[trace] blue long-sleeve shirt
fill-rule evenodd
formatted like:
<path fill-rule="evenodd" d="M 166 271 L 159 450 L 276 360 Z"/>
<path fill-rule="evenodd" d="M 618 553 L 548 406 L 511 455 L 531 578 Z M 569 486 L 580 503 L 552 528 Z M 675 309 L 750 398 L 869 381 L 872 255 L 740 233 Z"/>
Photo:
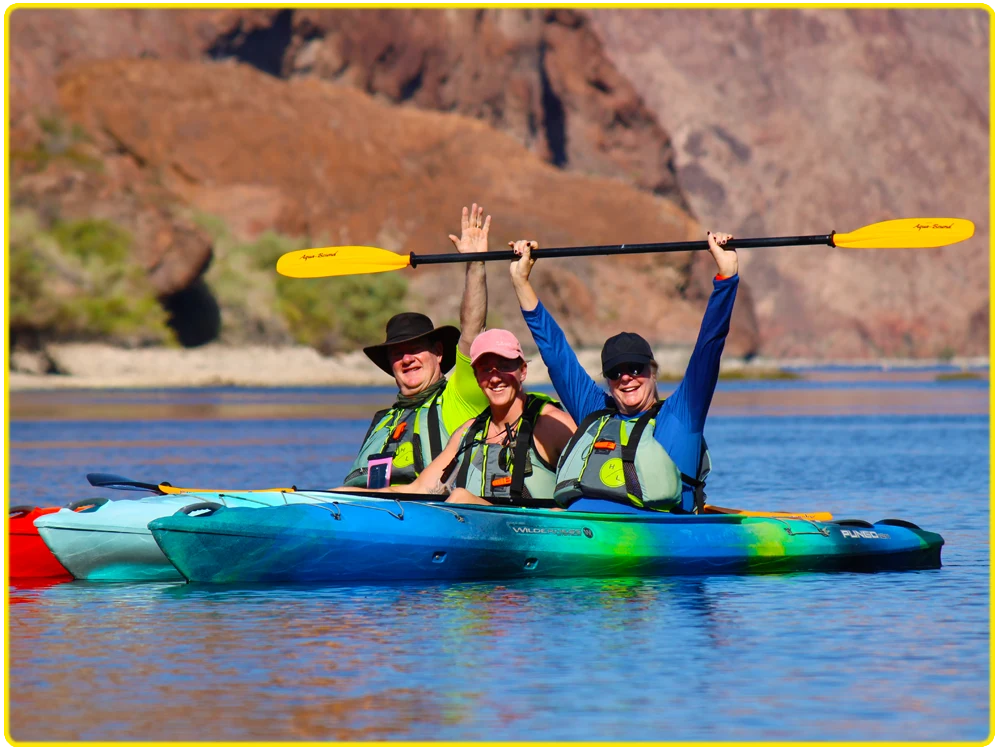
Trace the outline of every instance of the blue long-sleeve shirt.
<path fill-rule="evenodd" d="M 683 473 L 697 478 L 701 456 L 704 426 L 718 379 L 721 357 L 729 327 L 739 280 L 739 275 L 715 281 L 696 344 L 683 379 L 677 388 L 665 401 L 657 416 L 653 434 Z M 539 301 L 535 309 L 522 313 L 563 405 L 578 424 L 594 411 L 617 408 L 613 398 L 593 381 L 582 366 L 555 320 Z M 691 507 L 693 488 L 684 484 L 684 507 Z"/>

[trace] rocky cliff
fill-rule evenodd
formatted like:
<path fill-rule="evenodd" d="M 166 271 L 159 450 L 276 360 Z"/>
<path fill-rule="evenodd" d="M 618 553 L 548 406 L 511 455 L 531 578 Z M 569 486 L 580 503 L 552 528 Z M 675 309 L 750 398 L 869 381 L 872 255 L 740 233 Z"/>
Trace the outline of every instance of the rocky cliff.
<path fill-rule="evenodd" d="M 592 244 L 689 237 L 697 233 L 673 174 L 671 140 L 626 80 L 610 65 L 585 17 L 569 11 L 493 11 L 221 10 L 196 11 L 120 10 L 17 11 L 12 17 L 12 142 L 20 155 L 53 148 L 41 117 L 67 117 L 84 135 L 72 144 L 74 159 L 19 159 L 15 186 L 18 205 L 44 206 L 46 215 L 94 215 L 119 221 L 136 235 L 137 257 L 171 310 L 187 344 L 208 340 L 219 330 L 210 289 L 200 280 L 211 253 L 211 240 L 196 222 L 198 213 L 221 217 L 238 237 L 249 238 L 267 230 L 334 243 L 351 242 L 424 252 L 447 250 L 460 206 L 479 199 L 494 215 L 495 246 L 520 236 L 536 236 L 545 244 Z M 552 262 L 540 270 L 539 279 L 576 342 L 593 344 L 623 327 L 636 327 L 659 342 L 686 345 L 693 341 L 706 289 L 689 283 L 692 257 L 679 256 Z M 460 270 L 415 273 L 407 300 L 443 318 L 456 316 Z M 730 350 L 735 356 L 751 353 L 759 346 L 748 290 L 737 313 Z M 502 268 L 492 268 L 494 320 L 520 325 Z M 653 314 L 643 323 L 627 311 L 638 303 Z M 445 113 L 419 115 L 419 108 Z"/>
<path fill-rule="evenodd" d="M 834 11 L 723 12 L 724 25 L 707 11 L 578 12 L 566 10 L 374 10 L 305 8 L 296 10 L 18 9 L 10 17 L 10 127 L 15 201 L 46 216 L 99 216 L 122 223 L 134 236 L 136 257 L 183 333 L 184 323 L 219 315 L 202 275 L 213 253 L 213 238 L 198 215 L 220 216 L 241 239 L 272 230 L 303 237 L 428 252 L 447 250 L 459 207 L 478 199 L 494 214 L 494 247 L 525 233 L 551 246 L 695 237 L 703 224 L 748 233 L 816 233 L 909 213 L 966 215 L 985 225 L 956 175 L 964 168 L 978 187 L 982 122 L 978 68 L 956 65 L 926 75 L 935 87 L 954 77 L 970 115 L 955 137 L 956 164 L 944 168 L 935 141 L 949 137 L 937 114 L 908 122 L 905 156 L 924 146 L 933 156 L 896 185 L 896 163 L 858 155 L 857 146 L 898 125 L 885 116 L 914 75 L 892 42 L 895 14 Z M 744 283 L 727 353 L 744 356 L 761 348 L 756 317 L 766 320 L 763 345 L 769 353 L 838 356 L 941 354 L 948 341 L 957 353 L 981 353 L 989 317 L 979 247 L 904 255 L 783 252 L 742 253 Z M 634 326 L 660 343 L 690 344 L 710 285 L 711 271 L 702 255 L 552 263 L 542 267 L 543 295 L 580 343 L 599 343 L 607 333 Z M 972 57 L 980 50 L 981 24 L 939 26 L 909 18 L 900 22 L 933 63 L 972 38 Z M 413 273 L 406 304 L 425 306 L 439 318 L 456 316 L 460 271 Z M 492 268 L 492 304 L 504 322 L 518 321 L 502 268 Z M 864 116 L 854 117 L 818 88 L 835 84 L 862 92 Z M 714 56 L 694 52 L 692 39 L 717 27 Z M 863 65 L 836 46 L 858 38 L 866 45 Z M 203 326 L 179 337 L 193 344 L 215 335 Z M 962 305 L 945 308 L 943 301 L 961 288 Z M 633 308 L 647 310 L 647 324 L 638 326 Z M 816 158 L 838 143 L 836 158 Z"/>
<path fill-rule="evenodd" d="M 979 227 L 973 240 L 945 249 L 891 252 L 820 249 L 786 249 L 742 253 L 742 276 L 753 284 L 763 352 L 778 356 L 865 357 L 982 354 L 989 350 L 990 171 L 990 15 L 983 9 L 815 9 L 594 11 L 590 15 L 613 60 L 639 91 L 675 139 L 679 185 L 701 221 L 748 237 L 850 231 L 874 221 L 912 216 L 971 218 Z"/>

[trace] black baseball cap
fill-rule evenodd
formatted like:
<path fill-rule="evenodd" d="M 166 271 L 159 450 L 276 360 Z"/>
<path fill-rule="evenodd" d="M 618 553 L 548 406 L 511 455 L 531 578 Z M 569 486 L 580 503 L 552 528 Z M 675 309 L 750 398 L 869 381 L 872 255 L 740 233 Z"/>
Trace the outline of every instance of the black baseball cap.
<path fill-rule="evenodd" d="M 608 339 L 603 346 L 601 355 L 602 363 L 602 372 L 606 374 L 620 364 L 632 363 L 646 365 L 653 361 L 653 354 L 649 343 L 638 334 L 629 332 L 622 332 Z"/>

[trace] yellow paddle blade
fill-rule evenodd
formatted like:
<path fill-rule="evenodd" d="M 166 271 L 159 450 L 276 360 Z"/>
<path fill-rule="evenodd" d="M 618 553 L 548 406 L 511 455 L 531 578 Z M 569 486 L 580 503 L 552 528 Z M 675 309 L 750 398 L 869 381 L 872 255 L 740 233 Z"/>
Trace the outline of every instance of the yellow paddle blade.
<path fill-rule="evenodd" d="M 277 272 L 285 276 L 296 278 L 313 278 L 360 274 L 367 274 L 398 270 L 410 265 L 410 255 L 400 255 L 381 248 L 361 246 L 341 246 L 309 249 L 289 252 L 281 256 L 277 262 Z"/>
<path fill-rule="evenodd" d="M 833 239 L 834 245 L 838 247 L 882 249 L 903 248 L 931 248 L 954 244 L 965 240 L 973 236 L 975 229 L 973 222 L 965 219 L 947 218 L 912 218 L 886 221 L 870 225 L 846 234 L 834 234 Z"/>
<path fill-rule="evenodd" d="M 246 490 L 205 489 L 195 489 L 174 487 L 168 484 L 159 484 L 158 489 L 165 494 L 200 494 L 211 493 L 234 494 L 271 492 L 294 492 L 298 491 L 294 487 Z"/>

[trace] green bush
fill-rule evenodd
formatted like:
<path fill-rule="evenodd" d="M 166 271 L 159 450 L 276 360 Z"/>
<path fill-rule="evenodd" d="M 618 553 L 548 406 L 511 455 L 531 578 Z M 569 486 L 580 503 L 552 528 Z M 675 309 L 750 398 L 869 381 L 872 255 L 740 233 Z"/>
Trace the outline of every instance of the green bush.
<path fill-rule="evenodd" d="M 144 270 L 131 261 L 131 237 L 125 230 L 104 219 L 57 220 L 49 227 L 44 227 L 36 213 L 28 209 L 16 209 L 11 213 L 8 257 L 9 325 L 14 333 L 32 333 L 36 338 L 62 340 L 103 340 L 124 344 L 169 343 L 174 339 L 166 323 L 167 316 L 148 283 Z"/>
<path fill-rule="evenodd" d="M 42 139 L 27 149 L 12 149 L 10 153 L 10 162 L 21 164 L 30 171 L 41 171 L 52 161 L 66 161 L 89 171 L 100 172 L 104 170 L 104 163 L 85 146 L 92 140 L 83 128 L 77 124 L 68 122 L 60 116 L 46 117 L 38 118 L 38 124 L 42 133 Z"/>
<path fill-rule="evenodd" d="M 220 337 L 223 342 L 231 344 L 244 344 L 258 342 L 273 344 L 286 344 L 292 341 L 291 334 L 278 309 L 273 267 L 269 273 L 263 269 L 258 258 L 260 254 L 274 253 L 281 254 L 282 248 L 295 249 L 295 242 L 269 233 L 250 243 L 240 243 L 230 236 L 225 224 L 219 219 L 205 215 L 197 215 L 195 220 L 213 236 L 213 259 L 204 279 L 219 305 L 222 324 Z"/>
<path fill-rule="evenodd" d="M 379 274 L 380 275 L 308 279 L 278 278 L 277 287 L 280 311 L 287 321 L 297 341 L 314 347 L 325 353 L 355 349 L 383 338 L 386 323 L 394 315 L 403 311 L 402 301 L 407 291 L 407 284 L 399 275 Z"/>
<path fill-rule="evenodd" d="M 356 349 L 382 337 L 386 323 L 391 316 L 403 310 L 402 302 L 407 290 L 406 281 L 397 275 L 381 275 L 307 279 L 294 279 L 278 275 L 275 269 L 276 260 L 284 253 L 325 243 L 266 232 L 252 242 L 241 242 L 232 237 L 217 218 L 201 214 L 195 220 L 216 238 L 213 263 L 206 275 L 206 281 L 214 293 L 222 311 L 223 339 L 235 343 L 264 339 L 276 343 L 287 337 L 298 343 L 313 347 L 325 354 Z"/>
<path fill-rule="evenodd" d="M 55 221 L 50 233 L 64 251 L 86 263 L 93 263 L 95 267 L 123 265 L 127 262 L 132 241 L 128 232 L 109 221 L 101 219 L 86 219 L 73 221 Z"/>

